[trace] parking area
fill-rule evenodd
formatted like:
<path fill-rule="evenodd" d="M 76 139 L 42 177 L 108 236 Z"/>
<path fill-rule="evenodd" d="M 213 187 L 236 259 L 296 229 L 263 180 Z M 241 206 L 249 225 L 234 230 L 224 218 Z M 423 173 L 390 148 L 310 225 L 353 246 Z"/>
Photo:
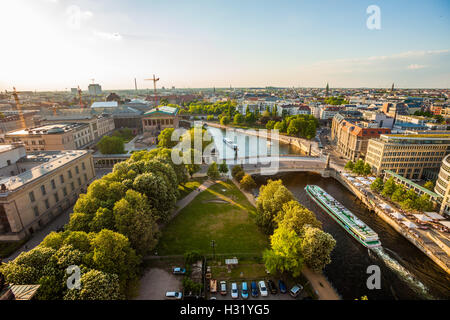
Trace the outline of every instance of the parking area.
<path fill-rule="evenodd" d="M 174 275 L 167 271 L 163 269 L 157 268 L 151 268 L 146 271 L 145 275 L 141 278 L 138 296 L 134 300 L 161 300 L 165 299 L 165 295 L 167 291 L 182 291 L 182 277 L 180 276 Z"/>

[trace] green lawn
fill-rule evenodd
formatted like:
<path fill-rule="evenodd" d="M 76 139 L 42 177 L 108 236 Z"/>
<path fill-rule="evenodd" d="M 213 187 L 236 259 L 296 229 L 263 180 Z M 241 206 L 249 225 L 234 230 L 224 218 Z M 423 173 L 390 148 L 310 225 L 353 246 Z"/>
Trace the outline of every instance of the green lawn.
<path fill-rule="evenodd" d="M 212 254 L 211 240 L 215 240 L 217 254 L 226 253 L 253 253 L 260 255 L 264 249 L 268 247 L 268 238 L 260 232 L 253 220 L 254 208 L 232 182 L 219 182 L 199 195 L 172 220 L 162 231 L 162 235 L 157 250 L 159 255 L 179 255 L 191 250 L 198 250 L 206 254 Z"/>
<path fill-rule="evenodd" d="M 203 182 L 207 180 L 207 177 L 202 177 L 200 178 L 194 178 L 187 182 L 183 185 L 179 185 L 178 187 L 179 195 L 178 200 L 182 199 L 188 195 L 190 193 L 198 188 Z"/>

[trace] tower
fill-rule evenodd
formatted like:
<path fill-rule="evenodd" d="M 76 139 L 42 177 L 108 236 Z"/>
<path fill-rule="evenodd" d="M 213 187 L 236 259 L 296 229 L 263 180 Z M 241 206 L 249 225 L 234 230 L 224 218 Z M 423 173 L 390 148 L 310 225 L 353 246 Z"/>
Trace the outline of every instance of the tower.
<path fill-rule="evenodd" d="M 326 96 L 330 95 L 329 94 L 329 85 L 327 82 L 326 89 Z"/>

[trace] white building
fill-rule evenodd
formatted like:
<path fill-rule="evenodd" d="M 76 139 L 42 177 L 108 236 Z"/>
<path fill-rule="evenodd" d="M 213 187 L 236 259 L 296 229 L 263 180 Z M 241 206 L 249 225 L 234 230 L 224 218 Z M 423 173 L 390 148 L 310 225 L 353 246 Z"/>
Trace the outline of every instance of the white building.
<path fill-rule="evenodd" d="M 88 87 L 89 94 L 92 95 L 101 95 L 102 93 L 102 89 L 100 85 L 98 84 L 90 84 Z"/>

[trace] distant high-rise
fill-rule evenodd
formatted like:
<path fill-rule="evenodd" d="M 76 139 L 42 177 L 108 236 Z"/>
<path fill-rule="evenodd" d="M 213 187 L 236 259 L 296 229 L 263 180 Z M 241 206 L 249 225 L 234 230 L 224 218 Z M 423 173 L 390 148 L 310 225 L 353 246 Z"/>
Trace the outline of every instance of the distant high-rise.
<path fill-rule="evenodd" d="M 393 83 L 391 88 L 391 92 L 395 91 L 394 90 L 394 83 Z"/>
<path fill-rule="evenodd" d="M 88 87 L 89 94 L 94 96 L 101 95 L 102 93 L 102 89 L 100 85 L 98 84 L 90 84 Z"/>
<path fill-rule="evenodd" d="M 329 85 L 327 82 L 326 89 L 326 96 L 330 95 L 329 94 Z"/>

